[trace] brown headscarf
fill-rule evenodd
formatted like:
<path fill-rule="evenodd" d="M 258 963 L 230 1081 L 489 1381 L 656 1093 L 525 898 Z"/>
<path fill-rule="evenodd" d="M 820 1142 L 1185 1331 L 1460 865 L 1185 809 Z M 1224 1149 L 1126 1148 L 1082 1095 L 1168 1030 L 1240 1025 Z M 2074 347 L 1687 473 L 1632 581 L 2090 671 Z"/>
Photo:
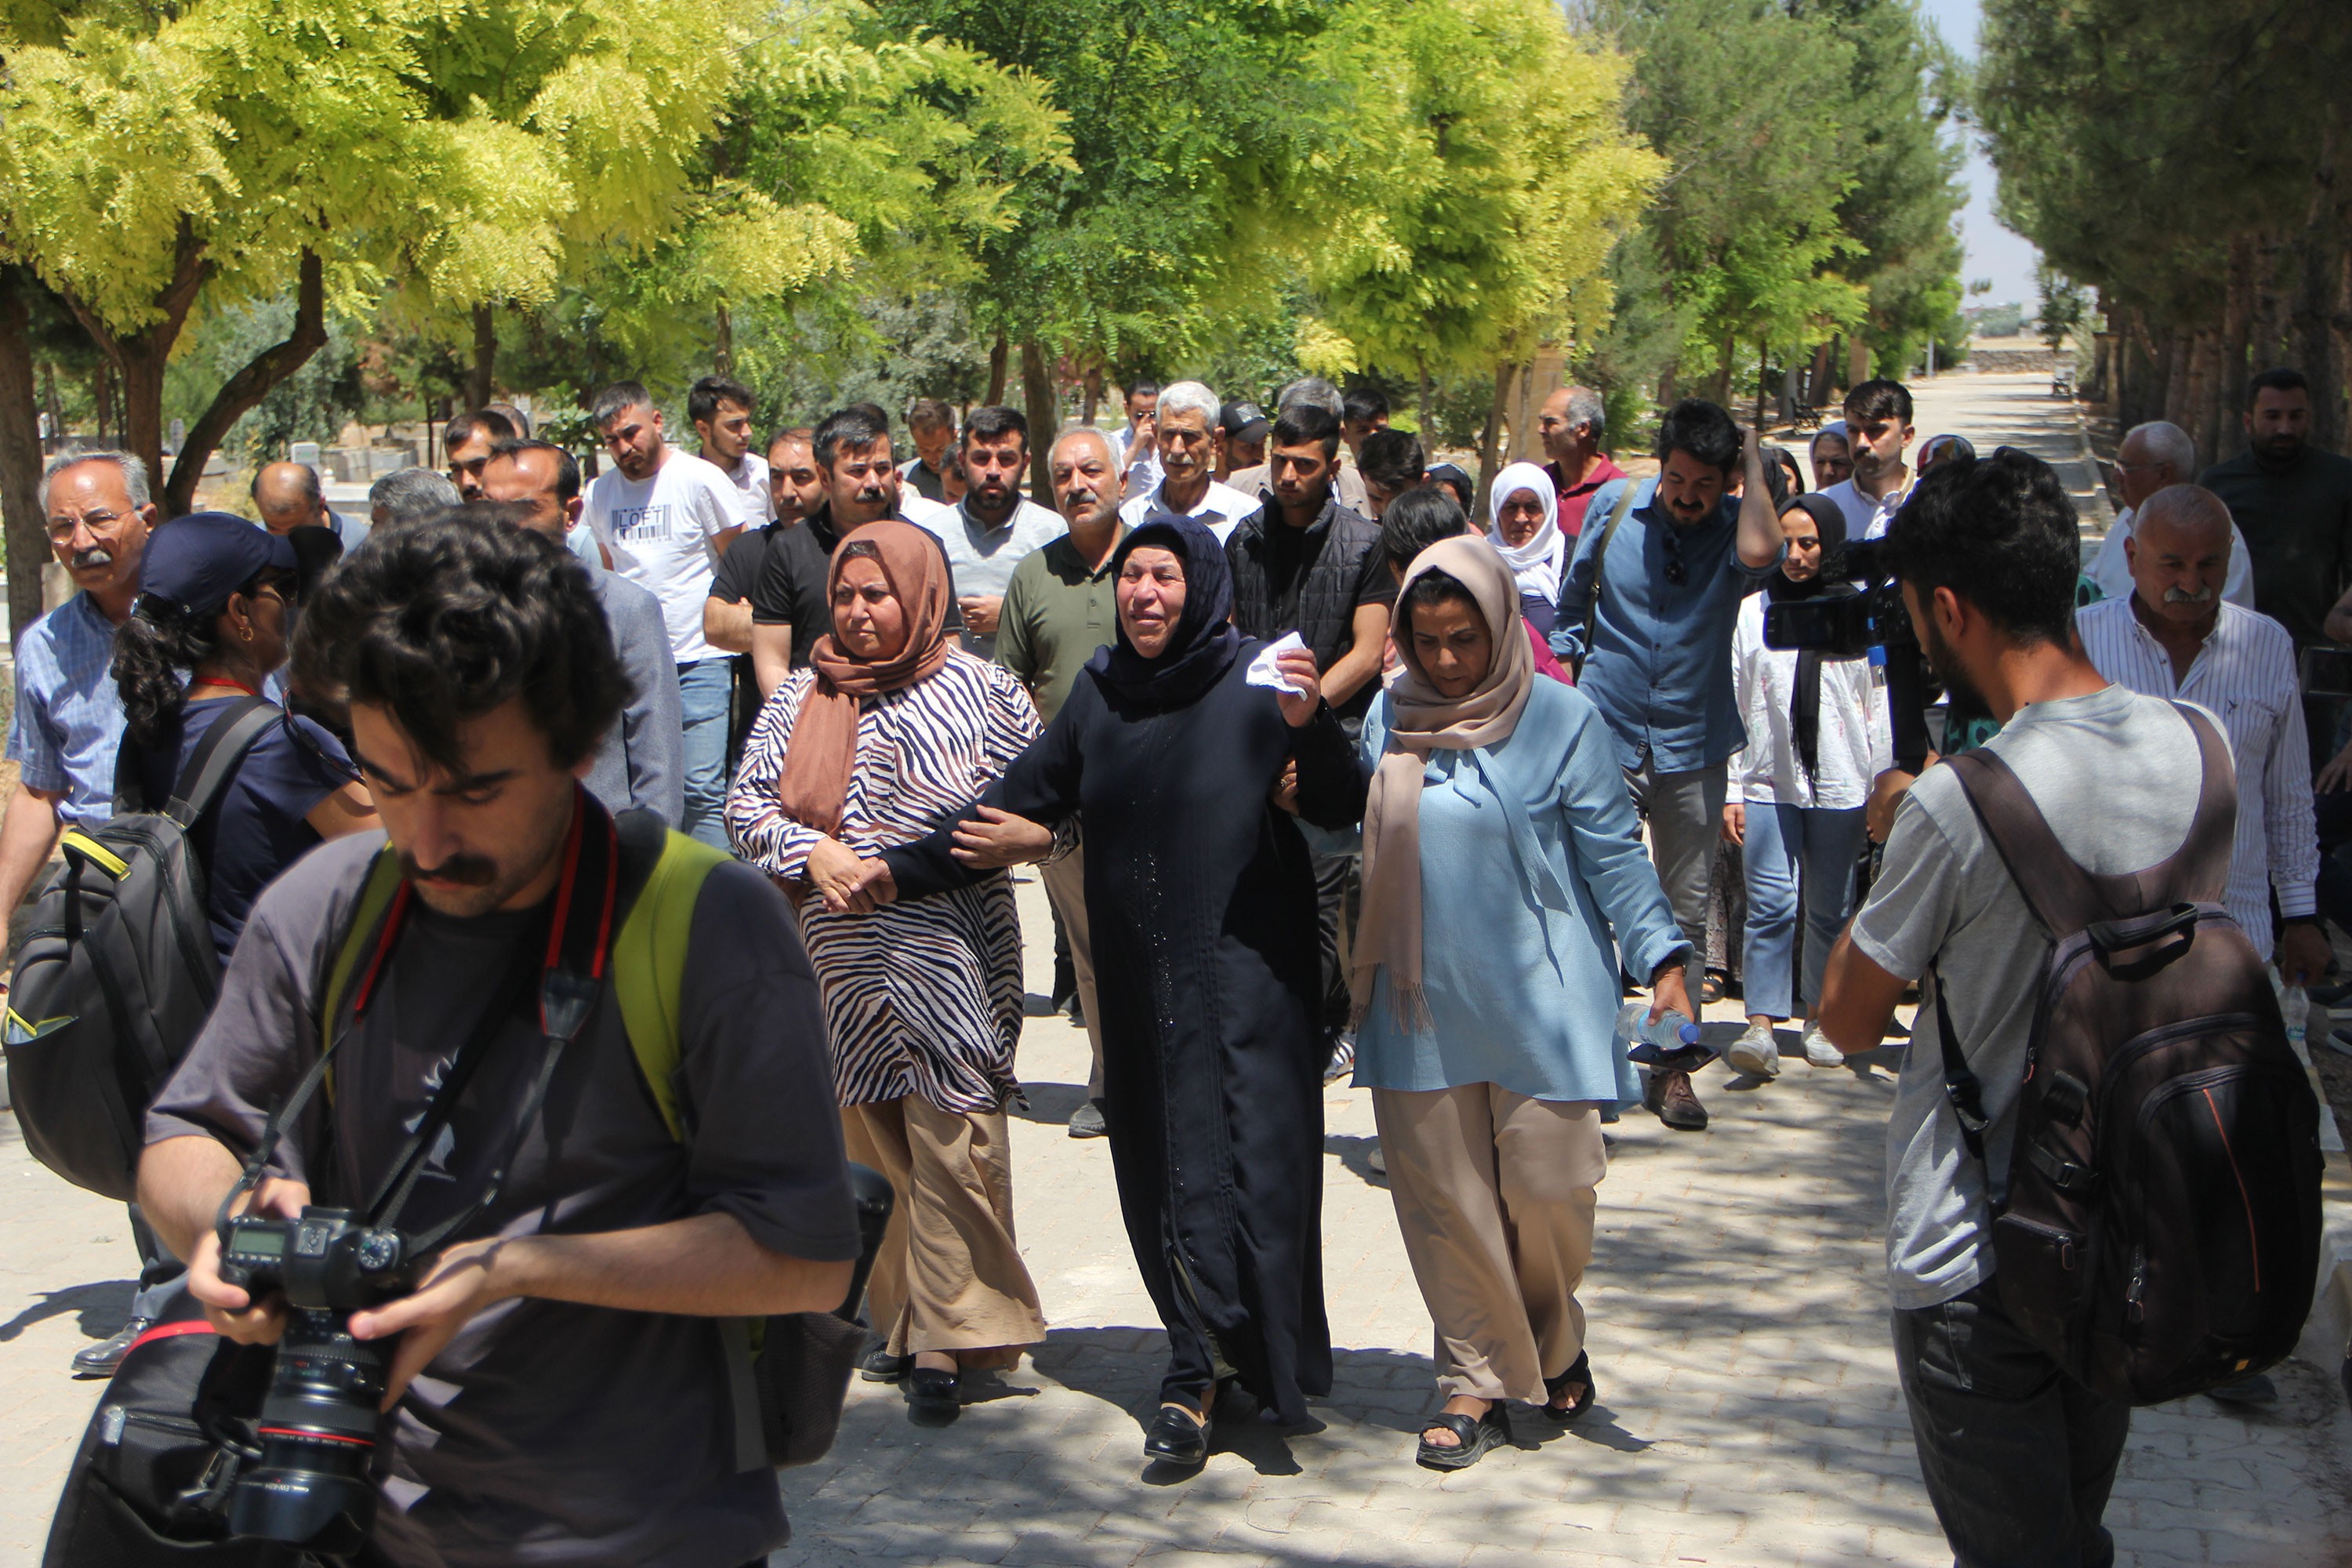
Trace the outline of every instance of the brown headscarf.
<path fill-rule="evenodd" d="M 1454 578 L 1469 591 L 1486 621 L 1494 652 L 1486 677 L 1459 700 L 1441 696 L 1418 662 L 1410 625 L 1400 619 L 1395 637 L 1403 664 L 1388 689 L 1391 715 L 1387 744 L 1371 783 L 1363 824 L 1362 907 L 1351 956 L 1352 1010 L 1360 1019 L 1370 1005 L 1378 969 L 1388 968 L 1391 1006 L 1400 1024 L 1411 1030 L 1427 1026 L 1429 1016 L 1423 990 L 1423 909 L 1418 813 L 1426 759 L 1433 749 L 1464 750 L 1494 744 L 1510 736 L 1528 700 L 1535 672 L 1529 640 L 1521 626 L 1518 587 L 1511 566 L 1487 540 L 1470 534 L 1438 541 L 1413 559 L 1398 598 L 1401 610 L 1416 580 L 1434 570 Z"/>
<path fill-rule="evenodd" d="M 788 816 L 829 835 L 837 832 L 855 763 L 861 700 L 903 689 L 938 672 L 947 661 L 950 647 L 943 631 L 948 598 L 948 573 L 943 552 L 935 539 L 913 524 L 893 519 L 867 523 L 844 540 L 832 557 L 825 587 L 830 603 L 854 544 L 871 546 L 885 578 L 904 611 L 908 636 L 898 649 L 879 660 L 862 660 L 846 654 L 834 634 L 817 639 L 810 655 L 816 679 L 796 716 L 778 784 L 779 803 Z"/>

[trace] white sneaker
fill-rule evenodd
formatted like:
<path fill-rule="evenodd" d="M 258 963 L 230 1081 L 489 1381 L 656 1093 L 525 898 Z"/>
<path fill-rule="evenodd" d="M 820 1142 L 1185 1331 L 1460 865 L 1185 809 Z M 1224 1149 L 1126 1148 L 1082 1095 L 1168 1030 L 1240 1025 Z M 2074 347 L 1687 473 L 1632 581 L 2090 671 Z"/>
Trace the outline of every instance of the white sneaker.
<path fill-rule="evenodd" d="M 1725 1059 L 1736 1071 L 1766 1079 L 1777 1078 L 1780 1070 L 1776 1041 L 1771 1022 L 1750 1023 L 1741 1037 L 1725 1052 Z"/>
<path fill-rule="evenodd" d="M 1846 1058 L 1844 1053 L 1829 1041 L 1817 1024 L 1805 1028 L 1802 1042 L 1805 1058 L 1809 1064 L 1817 1068 L 1835 1068 L 1844 1066 Z"/>

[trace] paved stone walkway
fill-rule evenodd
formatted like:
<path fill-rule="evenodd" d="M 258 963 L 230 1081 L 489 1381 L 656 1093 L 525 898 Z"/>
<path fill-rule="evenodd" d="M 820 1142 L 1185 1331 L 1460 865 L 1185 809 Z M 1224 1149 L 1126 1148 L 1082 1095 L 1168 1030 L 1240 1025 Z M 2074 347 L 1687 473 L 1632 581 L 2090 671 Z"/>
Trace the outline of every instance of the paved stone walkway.
<path fill-rule="evenodd" d="M 1062 1124 L 1084 1091 L 1085 1037 L 1056 1017 L 1029 1023 L 1019 1062 L 1032 1104 L 1013 1128 L 1020 1235 L 1053 1328 L 1032 1361 L 982 1389 L 951 1427 L 914 1428 L 895 1389 L 856 1384 L 835 1455 L 782 1480 L 797 1539 L 774 1563 L 809 1568 L 857 1562 L 1068 1564 L 1501 1564 L 1566 1557 L 1595 1563 L 1755 1564 L 1950 1562 L 1922 1492 L 1887 1340 L 1881 1237 L 1883 1131 L 1898 1052 L 1826 1071 L 1794 1061 L 1769 1086 L 1701 1073 L 1714 1131 L 1677 1136 L 1638 1111 L 1614 1128 L 1594 1266 L 1585 1289 L 1600 1403 L 1567 1432 L 1520 1411 L 1517 1446 L 1446 1479 L 1411 1463 L 1419 1418 L 1433 1406 L 1428 1321 L 1369 1155 L 1374 1129 L 1367 1093 L 1339 1085 L 1328 1091 L 1324 1270 L 1339 1370 L 1318 1431 L 1281 1436 L 1232 1409 L 1205 1472 L 1183 1481 L 1144 1473 L 1139 1450 L 1164 1349 L 1120 1230 L 1105 1143 L 1068 1140 Z M 2278 1370 L 2282 1403 L 2252 1418 L 2200 1398 L 2138 1413 L 2109 1516 L 2126 1566 L 2226 1563 L 2284 1568 L 2352 1563 L 2352 1417 L 2331 1373 L 2294 1361 Z M 96 1392 L 64 1376 L 66 1356 L 121 1321 L 134 1265 L 121 1209 L 63 1185 L 24 1155 L 12 1119 L 0 1114 L 0 1568 L 36 1563 L 63 1469 Z M 1919 428 L 2031 443 L 2055 459 L 2074 449 L 2066 405 L 2030 391 L 2035 378 L 1950 376 L 1925 390 Z M 1034 882 L 1021 889 L 1034 991 L 1045 989 L 1048 926 Z M 1727 1036 L 1735 1009 L 1718 1005 L 1712 1032 Z"/>

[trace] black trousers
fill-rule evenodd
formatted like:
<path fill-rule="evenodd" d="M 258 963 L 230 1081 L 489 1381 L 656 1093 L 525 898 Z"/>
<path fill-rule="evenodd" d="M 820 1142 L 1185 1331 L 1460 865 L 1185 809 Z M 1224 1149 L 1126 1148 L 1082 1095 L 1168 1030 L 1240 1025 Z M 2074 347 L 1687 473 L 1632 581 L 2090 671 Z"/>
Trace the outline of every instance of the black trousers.
<path fill-rule="evenodd" d="M 2094 1393 L 2063 1372 L 2014 1326 L 1999 1303 L 1997 1283 L 1987 1279 L 1957 1298 L 1931 1307 L 1892 1313 L 1896 1358 L 1926 1487 L 1959 1568 L 2109 1568 L 2115 1545 L 2102 1520 L 2129 1428 L 2130 1406 Z"/>

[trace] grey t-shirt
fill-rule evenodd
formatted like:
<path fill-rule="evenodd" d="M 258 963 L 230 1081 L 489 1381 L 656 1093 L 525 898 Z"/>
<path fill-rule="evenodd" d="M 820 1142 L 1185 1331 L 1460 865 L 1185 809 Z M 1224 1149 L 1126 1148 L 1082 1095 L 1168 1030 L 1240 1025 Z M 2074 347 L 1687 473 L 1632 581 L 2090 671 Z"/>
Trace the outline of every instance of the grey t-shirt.
<path fill-rule="evenodd" d="M 1982 1089 L 1988 1163 L 2006 1173 L 2039 978 L 2051 946 L 1985 835 L 1955 774 L 1941 766 L 1921 774 L 1898 808 L 1878 879 L 1851 932 L 1860 952 L 1890 973 L 1913 980 L 1937 964 L 1947 1024 Z M 2168 702 L 2112 685 L 2095 694 L 2025 706 L 1985 745 L 2016 773 L 2068 854 L 2092 873 L 2112 875 L 2142 869 L 2170 857 L 2187 837 L 2200 790 L 2199 750 L 2186 720 Z M 1944 1093 L 1940 1047 L 1925 999 L 1906 1053 L 1887 1133 L 1887 1249 L 1893 1305 L 1905 1310 L 1937 1305 L 1992 1276 L 1984 1167 L 1969 1154 Z"/>
<path fill-rule="evenodd" d="M 786 1540 L 774 1474 L 763 1464 L 739 1472 L 727 1368 L 716 1321 L 518 1299 L 478 1314 L 413 1384 L 394 1414 L 375 1540 L 398 1564 L 453 1568 L 519 1563 L 704 1568 L 757 1559 Z M 564 1058 L 494 1206 L 467 1227 L 466 1236 L 611 1232 L 714 1211 L 733 1215 L 762 1247 L 813 1261 L 853 1258 L 858 1246 L 816 983 L 783 900 L 761 876 L 731 861 L 713 870 L 696 907 L 681 997 L 682 1096 L 693 1118 L 688 1144 L 673 1142 L 640 1076 L 610 989 Z M 332 1101 L 318 1096 L 277 1156 L 285 1174 L 311 1182 L 314 1201 L 363 1207 L 401 1149 L 518 942 L 544 943 L 546 910 L 457 921 L 416 905 L 368 1010 L 335 1059 Z M 147 1139 L 211 1133 L 243 1155 L 318 1051 L 318 1000 L 382 833 L 330 841 L 294 865 L 260 899 L 230 962 L 217 1009 L 148 1115 Z M 469 1084 L 398 1223 L 419 1231 L 464 1208 L 515 1141 L 513 1120 L 545 1055 L 535 1020 L 517 1015 Z"/>

